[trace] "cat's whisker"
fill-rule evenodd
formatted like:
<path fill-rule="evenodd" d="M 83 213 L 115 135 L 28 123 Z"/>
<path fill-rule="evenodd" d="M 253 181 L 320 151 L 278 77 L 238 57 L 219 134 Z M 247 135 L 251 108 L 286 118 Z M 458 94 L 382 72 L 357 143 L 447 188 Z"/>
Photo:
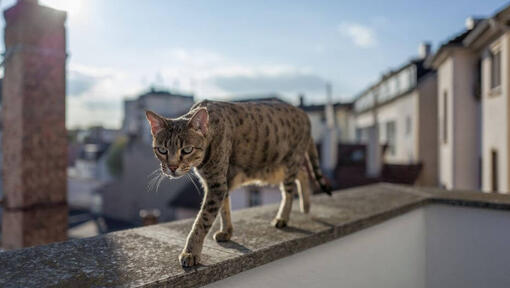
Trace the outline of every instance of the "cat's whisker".
<path fill-rule="evenodd" d="M 153 175 L 151 179 L 149 181 L 146 188 L 147 192 L 152 192 L 152 191 L 156 186 L 156 184 L 161 178 L 163 176 L 160 170 L 158 169 L 159 170 L 152 173 L 151 174 Z M 155 175 L 158 171 L 159 171 L 159 174 Z"/>
<path fill-rule="evenodd" d="M 165 178 L 163 174 L 160 174 L 159 178 L 158 179 L 155 191 L 157 193 L 159 189 L 159 187 L 161 183 L 166 177 Z"/>
<path fill-rule="evenodd" d="M 147 178 L 151 178 L 149 177 L 153 176 L 159 172 L 161 173 L 161 169 L 159 168 L 156 169 L 147 176 Z"/>
<path fill-rule="evenodd" d="M 201 191 L 198 187 L 194 180 L 193 179 L 191 175 L 187 174 L 186 175 L 188 179 L 189 179 L 196 189 L 198 194 L 201 195 Z"/>

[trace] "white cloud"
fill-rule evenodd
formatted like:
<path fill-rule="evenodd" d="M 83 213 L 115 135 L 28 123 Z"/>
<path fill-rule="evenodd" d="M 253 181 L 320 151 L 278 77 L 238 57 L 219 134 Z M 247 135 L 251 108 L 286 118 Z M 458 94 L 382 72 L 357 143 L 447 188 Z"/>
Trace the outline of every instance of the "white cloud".
<path fill-rule="evenodd" d="M 362 48 L 367 48 L 375 46 L 377 43 L 375 32 L 371 27 L 363 25 L 358 23 L 349 22 L 345 22 L 340 24 L 338 28 L 341 34 L 348 37 L 352 40 L 354 44 Z"/>
<path fill-rule="evenodd" d="M 126 98 L 135 97 L 152 85 L 186 93 L 193 93 L 198 100 L 206 98 L 221 99 L 227 99 L 234 95 L 281 93 L 289 99 L 294 99 L 298 92 L 310 94 L 322 92 L 322 78 L 306 67 L 297 67 L 278 63 L 270 64 L 248 64 L 238 62 L 216 53 L 204 50 L 175 48 L 162 51 L 155 51 L 149 55 L 137 55 L 138 62 L 122 67 L 104 67 L 100 68 L 70 63 L 68 73 L 69 88 L 67 123 L 68 127 L 95 125 L 101 123 L 110 127 L 119 127 L 122 120 L 122 101 Z"/>

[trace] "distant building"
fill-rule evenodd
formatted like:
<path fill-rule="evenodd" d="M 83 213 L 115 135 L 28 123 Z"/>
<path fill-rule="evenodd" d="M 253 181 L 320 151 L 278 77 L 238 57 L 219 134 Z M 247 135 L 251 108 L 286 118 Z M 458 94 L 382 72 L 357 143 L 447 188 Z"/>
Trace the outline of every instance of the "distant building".
<path fill-rule="evenodd" d="M 471 76 L 475 78 L 475 84 L 471 89 L 481 97 L 481 127 L 482 135 L 481 139 L 482 177 L 482 190 L 507 193 L 510 191 L 510 103 L 510 23 L 510 5 L 508 5 L 489 18 L 476 25 L 463 40 L 463 45 L 476 55 L 477 59 L 472 67 L 476 68 Z"/>
<path fill-rule="evenodd" d="M 188 112 L 189 108 L 194 104 L 194 97 L 191 95 L 187 95 L 172 93 L 168 91 L 163 91 L 153 89 L 141 95 L 135 99 L 124 101 L 124 118 L 122 126 L 122 130 L 126 135 L 133 136 L 140 136 L 144 142 L 150 144 L 152 140 L 151 139 L 150 128 L 146 120 L 145 111 L 150 110 L 163 116 L 171 118 L 180 116 Z"/>
<path fill-rule="evenodd" d="M 480 69 L 480 60 L 476 53 L 467 47 L 463 42 L 476 26 L 483 22 L 481 19 L 470 19 L 466 20 L 466 28 L 442 44 L 434 56 L 427 60 L 427 64 L 437 70 L 438 122 L 439 120 L 438 137 L 439 184 L 448 189 L 472 189 L 477 190 L 481 189 L 481 133 L 482 129 L 480 91 L 481 86 Z"/>
<path fill-rule="evenodd" d="M 194 96 L 178 94 L 167 91 L 158 91 L 153 89 L 136 98 L 124 101 L 124 117 L 122 131 L 128 140 L 121 153 L 122 170 L 121 175 L 112 182 L 97 190 L 102 196 L 102 213 L 107 217 L 133 223 L 140 223 L 140 209 L 156 209 L 161 212 L 159 220 L 163 222 L 173 220 L 177 217 L 174 209 L 168 207 L 168 203 L 179 194 L 193 195 L 189 193 L 202 193 L 185 177 L 176 180 L 162 179 L 159 188 L 150 185 L 151 176 L 156 176 L 151 173 L 159 169 L 160 164 L 153 154 L 150 127 L 146 119 L 145 110 L 150 110 L 166 117 L 173 118 L 186 114 L 194 103 Z"/>
<path fill-rule="evenodd" d="M 380 177 L 382 163 L 398 165 L 422 165 L 421 172 L 416 184 L 437 186 L 437 116 L 437 85 L 435 72 L 426 68 L 423 63 L 429 55 L 430 47 L 427 43 L 420 47 L 420 57 L 409 61 L 397 69 L 386 74 L 376 83 L 365 90 L 356 97 L 354 104 L 356 141 L 368 144 L 367 162 L 367 171 L 374 177 Z M 384 154 L 382 153 L 380 144 L 386 144 L 387 148 Z M 385 159 L 380 159 L 382 154 Z"/>
<path fill-rule="evenodd" d="M 450 189 L 480 189 L 487 192 L 509 193 L 510 189 L 510 79 L 510 4 L 488 18 L 467 18 L 466 29 L 441 46 L 429 64 L 438 70 L 439 131 L 440 147 L 440 181 L 443 186 Z"/>
<path fill-rule="evenodd" d="M 355 137 L 352 113 L 353 103 L 349 102 L 338 102 L 333 104 L 335 126 L 337 130 L 337 138 L 338 142 L 354 142 Z M 300 101 L 299 108 L 303 109 L 308 115 L 310 119 L 312 128 L 312 136 L 315 142 L 316 143 L 320 143 L 325 136 L 326 124 L 326 104 L 317 104 L 307 105 L 303 102 L 305 101 L 304 96 L 300 96 Z"/>

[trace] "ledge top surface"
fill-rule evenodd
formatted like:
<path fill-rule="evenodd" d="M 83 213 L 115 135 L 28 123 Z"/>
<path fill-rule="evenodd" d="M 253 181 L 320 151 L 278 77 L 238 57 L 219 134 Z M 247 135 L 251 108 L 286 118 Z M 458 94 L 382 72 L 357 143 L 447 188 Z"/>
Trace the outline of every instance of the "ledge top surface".
<path fill-rule="evenodd" d="M 278 205 L 269 205 L 234 211 L 232 215 L 234 234 L 231 241 L 224 243 L 216 243 L 211 236 L 218 228 L 218 220 L 213 226 L 205 242 L 200 266 L 187 269 L 181 267 L 177 258 L 183 247 L 194 219 L 189 219 L 111 233 L 99 236 L 4 252 L 0 253 L 0 287 L 42 287 L 46 286 L 63 287 L 90 287 L 94 286 L 111 287 L 121 286 L 128 287 L 194 287 L 204 285 L 318 245 L 374 225 L 422 206 L 431 203 L 510 210 L 510 196 L 477 192 L 455 192 L 429 188 L 420 188 L 389 184 L 377 184 L 338 191 L 331 197 L 324 195 L 313 196 L 310 215 L 301 214 L 295 202 L 288 228 L 276 229 L 269 224 L 276 213 Z"/>

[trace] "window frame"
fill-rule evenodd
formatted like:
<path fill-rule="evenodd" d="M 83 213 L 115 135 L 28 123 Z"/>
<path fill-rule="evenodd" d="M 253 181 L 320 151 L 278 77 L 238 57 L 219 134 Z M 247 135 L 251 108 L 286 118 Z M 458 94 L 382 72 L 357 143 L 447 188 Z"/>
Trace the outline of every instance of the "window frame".
<path fill-rule="evenodd" d="M 443 114 L 442 121 L 442 143 L 446 145 L 447 143 L 448 145 L 448 122 L 448 91 L 444 90 L 442 96 L 443 100 L 442 107 Z"/>
<path fill-rule="evenodd" d="M 500 95 L 503 77 L 502 72 L 502 53 L 501 44 L 498 42 L 492 46 L 489 51 L 489 87 L 490 91 L 489 96 L 495 96 Z"/>

